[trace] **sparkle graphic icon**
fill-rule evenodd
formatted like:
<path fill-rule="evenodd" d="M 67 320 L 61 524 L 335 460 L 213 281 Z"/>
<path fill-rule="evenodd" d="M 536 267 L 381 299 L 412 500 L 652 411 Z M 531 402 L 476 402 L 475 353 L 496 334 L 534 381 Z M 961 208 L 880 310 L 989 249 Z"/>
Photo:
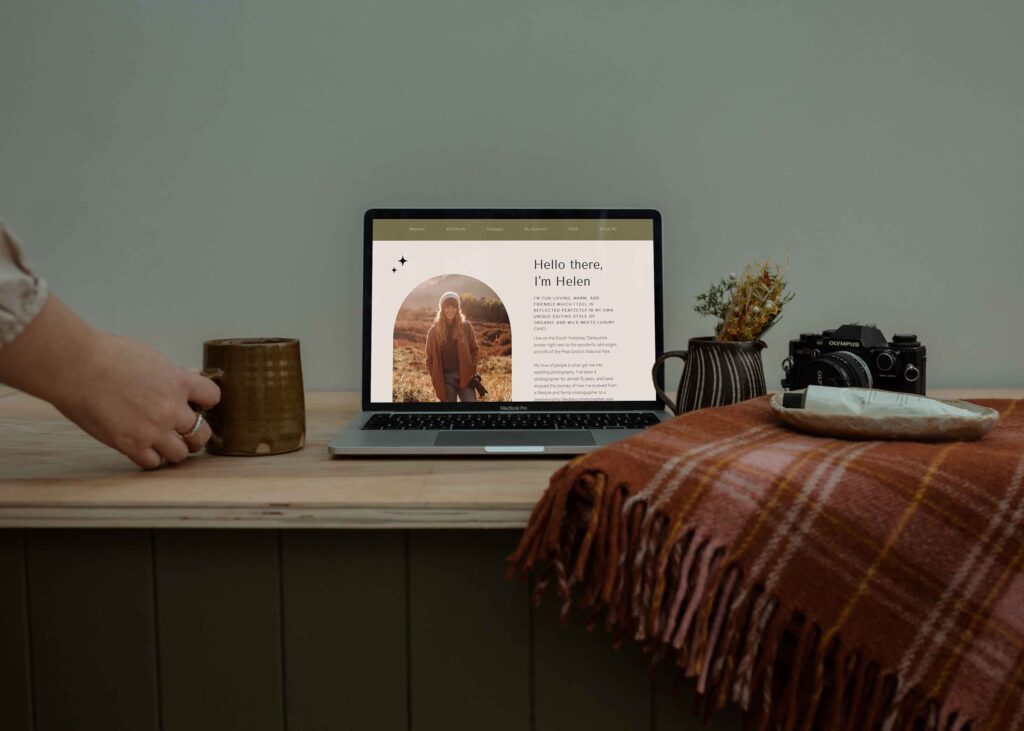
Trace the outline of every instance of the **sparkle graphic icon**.
<path fill-rule="evenodd" d="M 401 257 L 399 261 L 404 267 L 404 265 L 407 261 L 403 255 L 402 259 Z"/>
<path fill-rule="evenodd" d="M 393 273 L 397 272 L 397 268 L 393 268 L 392 271 Z"/>

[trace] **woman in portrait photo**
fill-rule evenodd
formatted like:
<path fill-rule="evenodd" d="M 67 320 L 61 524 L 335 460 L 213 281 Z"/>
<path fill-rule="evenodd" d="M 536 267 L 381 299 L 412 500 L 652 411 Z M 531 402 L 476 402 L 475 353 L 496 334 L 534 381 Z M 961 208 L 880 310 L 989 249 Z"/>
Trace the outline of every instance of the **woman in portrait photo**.
<path fill-rule="evenodd" d="M 439 400 L 443 402 L 476 402 L 476 393 L 470 383 L 477 370 L 479 350 L 473 326 L 466 319 L 461 308 L 461 300 L 458 294 L 449 291 L 441 295 L 438 304 L 438 311 L 427 334 L 425 352 L 426 367 Z"/>

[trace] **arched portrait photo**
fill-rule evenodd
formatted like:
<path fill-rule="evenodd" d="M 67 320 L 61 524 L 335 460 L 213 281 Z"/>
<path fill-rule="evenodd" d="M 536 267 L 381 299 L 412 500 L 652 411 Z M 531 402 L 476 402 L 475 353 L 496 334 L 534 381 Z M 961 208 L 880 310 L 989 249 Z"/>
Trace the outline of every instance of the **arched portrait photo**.
<path fill-rule="evenodd" d="M 512 401 L 512 335 L 509 317 L 504 305 L 494 290 L 478 279 L 466 275 L 448 274 L 431 278 L 417 285 L 407 296 L 400 307 L 394 327 L 393 402 L 430 402 L 439 403 Z"/>

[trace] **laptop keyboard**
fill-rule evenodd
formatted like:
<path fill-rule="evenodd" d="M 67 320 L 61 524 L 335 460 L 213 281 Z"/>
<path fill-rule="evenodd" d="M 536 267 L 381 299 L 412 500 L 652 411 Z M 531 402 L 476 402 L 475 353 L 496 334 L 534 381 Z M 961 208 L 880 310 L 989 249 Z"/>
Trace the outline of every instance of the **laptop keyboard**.
<path fill-rule="evenodd" d="M 464 413 L 442 414 L 392 413 L 374 414 L 364 426 L 364 430 L 472 430 L 561 429 L 642 429 L 658 423 L 657 417 L 651 412 L 569 413 L 526 413 Z"/>

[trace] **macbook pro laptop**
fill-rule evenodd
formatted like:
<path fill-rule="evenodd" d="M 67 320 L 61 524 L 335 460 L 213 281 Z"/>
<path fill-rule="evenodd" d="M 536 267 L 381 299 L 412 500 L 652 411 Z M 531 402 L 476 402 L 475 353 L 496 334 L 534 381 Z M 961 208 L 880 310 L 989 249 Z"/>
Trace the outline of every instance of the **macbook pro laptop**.
<path fill-rule="evenodd" d="M 502 210 L 374 209 L 364 217 L 364 284 L 362 366 L 362 413 L 332 439 L 328 449 L 334 455 L 573 454 L 591 451 L 667 418 L 652 382 L 651 366 L 662 351 L 661 216 L 656 210 Z"/>

